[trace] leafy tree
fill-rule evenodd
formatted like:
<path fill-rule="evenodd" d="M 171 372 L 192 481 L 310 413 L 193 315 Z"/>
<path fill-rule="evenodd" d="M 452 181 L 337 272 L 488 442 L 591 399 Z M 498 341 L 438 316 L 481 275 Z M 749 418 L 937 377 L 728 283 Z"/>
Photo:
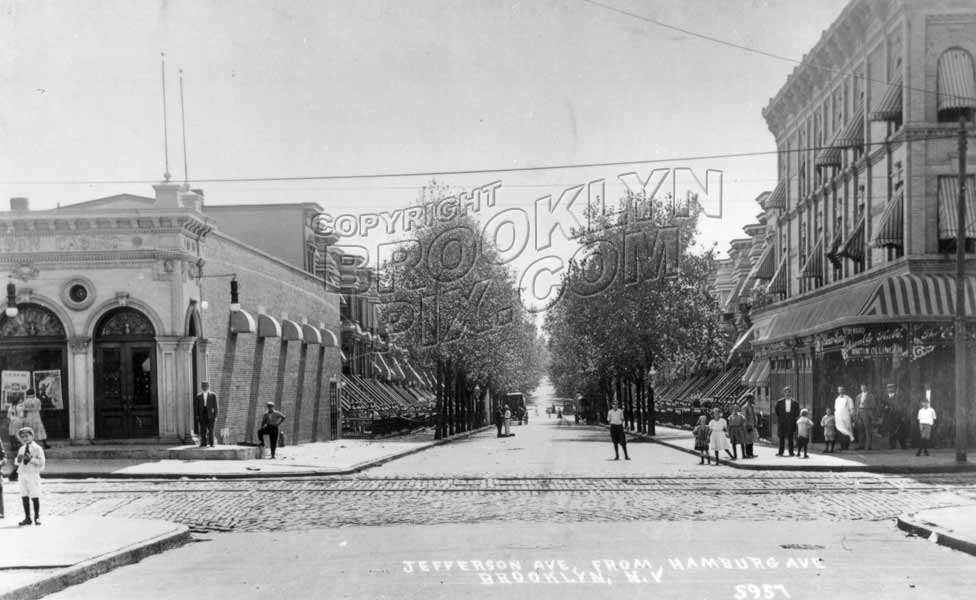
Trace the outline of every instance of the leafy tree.
<path fill-rule="evenodd" d="M 705 364 L 722 358 L 731 342 L 716 320 L 717 304 L 709 291 L 713 263 L 711 251 L 698 254 L 690 252 L 698 215 L 683 217 L 665 209 L 664 205 L 630 197 L 623 199 L 616 214 L 591 214 L 589 230 L 575 232 L 584 248 L 581 259 L 572 264 L 563 277 L 561 298 L 548 311 L 545 324 L 551 356 L 550 376 L 560 396 L 584 395 L 588 419 L 598 419 L 613 397 L 620 401 L 631 429 L 654 433 L 655 404 L 648 375 L 652 368 L 661 373 L 685 364 Z"/>

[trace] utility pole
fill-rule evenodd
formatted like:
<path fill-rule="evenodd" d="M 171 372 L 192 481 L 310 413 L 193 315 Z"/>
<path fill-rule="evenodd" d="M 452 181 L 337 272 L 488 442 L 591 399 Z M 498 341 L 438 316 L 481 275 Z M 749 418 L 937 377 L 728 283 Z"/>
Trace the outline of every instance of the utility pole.
<path fill-rule="evenodd" d="M 967 136 L 966 119 L 963 115 L 960 119 L 958 143 L 958 178 L 956 253 L 956 288 L 954 326 L 955 360 L 955 450 L 957 463 L 966 463 L 968 418 L 967 413 L 968 396 L 970 392 L 966 384 L 968 364 L 966 358 L 967 348 L 964 301 L 965 279 L 966 212 L 965 197 L 967 150 Z"/>

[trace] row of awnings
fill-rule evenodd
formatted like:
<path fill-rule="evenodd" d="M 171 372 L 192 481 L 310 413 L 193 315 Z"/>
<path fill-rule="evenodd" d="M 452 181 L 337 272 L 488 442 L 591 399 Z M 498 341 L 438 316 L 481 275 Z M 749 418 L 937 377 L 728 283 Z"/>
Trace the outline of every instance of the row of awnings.
<path fill-rule="evenodd" d="M 342 375 L 343 385 L 341 397 L 342 410 L 347 413 L 352 412 L 375 411 L 382 414 L 404 411 L 426 411 L 432 409 L 437 399 L 430 391 L 396 385 L 378 380 L 351 375 Z"/>
<path fill-rule="evenodd" d="M 746 367 L 734 367 L 723 371 L 710 371 L 694 374 L 684 379 L 676 381 L 660 390 L 656 397 L 656 402 L 663 406 L 670 405 L 690 405 L 693 401 L 722 403 L 736 400 L 740 397 L 743 391 L 741 380 L 746 370 Z"/>
<path fill-rule="evenodd" d="M 856 262 L 863 261 L 865 254 L 865 217 L 862 213 L 849 232 L 837 231 L 829 246 L 825 248 L 825 237 L 819 238 L 800 268 L 799 276 L 803 278 L 824 278 L 824 258 L 839 266 L 841 259 L 846 257 Z M 871 240 L 874 247 L 902 247 L 904 237 L 904 193 L 900 189 L 886 206 L 879 219 L 877 230 Z M 953 176 L 938 177 L 938 240 L 955 240 L 957 231 L 958 178 Z M 767 293 L 785 293 L 787 289 L 787 263 L 784 257 L 776 269 L 772 269 L 773 247 L 768 244 L 750 274 L 748 279 L 771 279 Z M 976 239 L 976 177 L 968 176 L 965 190 L 964 207 L 966 218 L 965 235 L 966 239 Z"/>
<path fill-rule="evenodd" d="M 265 313 L 259 313 L 257 319 L 245 310 L 241 309 L 231 313 L 230 327 L 232 332 L 236 334 L 256 333 L 258 337 L 267 338 L 280 338 L 284 341 L 299 341 L 304 343 L 339 348 L 339 339 L 335 332 L 321 324 L 300 323 L 289 319 L 277 319 Z"/>
<path fill-rule="evenodd" d="M 840 327 L 887 321 L 896 318 L 949 320 L 955 316 L 956 281 L 954 276 L 946 274 L 902 274 L 888 277 L 879 283 L 864 282 L 843 287 L 825 296 L 775 313 L 758 315 L 753 324 L 736 342 L 728 358 L 730 362 L 736 354 L 748 351 L 754 345 L 761 345 L 785 339 L 829 331 Z M 964 316 L 968 319 L 976 318 L 976 275 L 964 279 Z"/>
<path fill-rule="evenodd" d="M 937 111 L 968 109 L 976 110 L 976 78 L 972 56 L 964 49 L 954 48 L 943 53 L 938 62 L 937 77 Z M 880 100 L 867 117 L 872 121 L 898 121 L 902 119 L 903 81 L 900 71 L 888 85 Z"/>

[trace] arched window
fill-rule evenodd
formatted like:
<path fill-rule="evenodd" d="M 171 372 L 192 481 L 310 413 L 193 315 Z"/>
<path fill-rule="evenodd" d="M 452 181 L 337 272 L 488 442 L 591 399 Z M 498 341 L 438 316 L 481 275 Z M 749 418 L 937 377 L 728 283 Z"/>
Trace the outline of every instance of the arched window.
<path fill-rule="evenodd" d="M 968 121 L 972 121 L 974 111 L 976 111 L 976 73 L 972 56 L 968 51 L 960 48 L 952 48 L 945 51 L 940 57 L 938 62 L 937 99 L 938 122 L 958 122 L 961 117 L 965 117 Z"/>
<path fill-rule="evenodd" d="M 23 378 L 20 389 L 3 391 L 2 404 L 15 401 L 15 396 L 21 399 L 26 391 L 22 386 L 33 388 L 41 403 L 41 416 L 48 439 L 63 439 L 69 436 L 68 401 L 67 342 L 65 328 L 57 315 L 50 310 L 37 304 L 24 303 L 18 305 L 18 316 L 10 318 L 0 313 L 0 372 L 11 373 Z"/>

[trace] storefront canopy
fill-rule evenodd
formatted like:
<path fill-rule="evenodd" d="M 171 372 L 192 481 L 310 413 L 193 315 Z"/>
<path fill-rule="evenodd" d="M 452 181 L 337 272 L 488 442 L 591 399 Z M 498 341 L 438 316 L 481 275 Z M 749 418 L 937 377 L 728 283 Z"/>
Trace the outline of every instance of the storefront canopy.
<path fill-rule="evenodd" d="M 952 317 L 955 313 L 956 282 L 954 276 L 941 274 L 904 274 L 889 277 L 876 287 L 863 308 L 860 315 L 869 316 L 930 317 Z M 964 282 L 964 309 L 966 317 L 976 317 L 976 276 L 968 276 Z"/>

